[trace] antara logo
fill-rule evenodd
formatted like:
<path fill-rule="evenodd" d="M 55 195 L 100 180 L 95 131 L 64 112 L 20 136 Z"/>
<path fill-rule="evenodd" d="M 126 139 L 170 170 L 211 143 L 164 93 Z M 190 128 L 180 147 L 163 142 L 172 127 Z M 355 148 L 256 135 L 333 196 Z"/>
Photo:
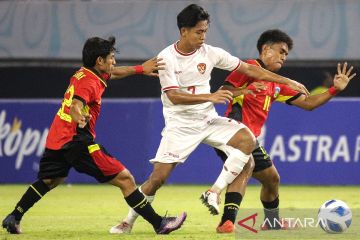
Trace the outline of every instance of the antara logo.
<path fill-rule="evenodd" d="M 198 71 L 202 74 L 204 74 L 206 70 L 206 64 L 204 63 L 199 63 L 197 66 Z"/>
<path fill-rule="evenodd" d="M 238 221 L 237 224 L 242 227 L 254 233 L 255 233 L 259 232 L 254 228 L 256 222 L 256 218 L 258 214 L 256 213 L 254 214 L 249 216 L 245 218 Z M 252 226 L 246 225 L 245 222 L 249 221 L 247 220 L 252 220 Z"/>

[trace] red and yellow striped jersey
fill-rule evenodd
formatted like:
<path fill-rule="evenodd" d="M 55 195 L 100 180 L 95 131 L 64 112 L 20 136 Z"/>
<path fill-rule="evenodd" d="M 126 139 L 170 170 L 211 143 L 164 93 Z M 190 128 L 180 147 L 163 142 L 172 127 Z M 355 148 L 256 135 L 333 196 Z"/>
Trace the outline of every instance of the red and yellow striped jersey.
<path fill-rule="evenodd" d="M 247 87 L 248 89 L 253 90 L 256 96 L 252 96 L 251 94 L 243 95 L 236 97 L 229 104 L 226 111 L 225 116 L 240 121 L 250 128 L 256 137 L 260 135 L 262 126 L 265 124 L 271 106 L 274 101 L 277 101 L 289 104 L 302 94 L 292 89 L 286 85 L 272 82 L 263 81 L 258 79 L 254 79 L 236 71 L 234 71 L 229 75 L 225 81 L 225 84 L 231 85 L 237 88 L 243 88 Z M 267 89 L 256 93 L 255 88 L 251 83 L 260 82 L 267 86 Z M 260 67 L 264 67 L 263 63 L 259 60 L 247 60 L 247 64 L 257 65 Z"/>
<path fill-rule="evenodd" d="M 46 142 L 46 148 L 54 150 L 61 149 L 63 145 L 73 140 L 92 140 L 96 137 L 95 130 L 95 125 L 100 112 L 101 104 L 101 98 L 104 91 L 107 86 L 107 81 L 111 76 L 107 74 L 99 75 L 95 70 L 82 67 L 71 77 L 69 86 L 65 94 L 60 108 L 55 116 L 49 131 Z M 83 102 L 84 106 L 82 110 L 85 113 L 91 114 L 91 118 L 87 125 L 83 128 L 78 128 L 78 125 L 72 119 L 70 115 L 70 108 L 73 98 L 75 98 Z"/>

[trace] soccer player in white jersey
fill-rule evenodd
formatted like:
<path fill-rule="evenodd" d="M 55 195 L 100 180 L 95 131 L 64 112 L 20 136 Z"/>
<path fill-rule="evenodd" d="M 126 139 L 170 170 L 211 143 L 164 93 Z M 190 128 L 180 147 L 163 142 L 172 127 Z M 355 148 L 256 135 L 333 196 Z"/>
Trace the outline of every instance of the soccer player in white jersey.
<path fill-rule="evenodd" d="M 286 84 L 298 91 L 308 94 L 306 88 L 301 84 L 287 78 L 278 75 L 254 65 L 249 65 L 222 49 L 205 44 L 206 35 L 209 25 L 209 14 L 201 7 L 195 4 L 190 4 L 177 15 L 177 24 L 180 31 L 180 40 L 161 51 L 158 57 L 162 58 L 166 64 L 164 70 L 159 71 L 159 75 L 162 91 L 163 112 L 165 120 L 165 126 L 162 132 L 162 139 L 155 158 L 150 160 L 153 165 L 153 171 L 148 180 L 141 186 L 141 190 L 147 197 L 147 201 L 152 202 L 156 192 L 164 183 L 177 164 L 184 162 L 201 142 L 224 151 L 228 157 L 220 174 L 214 185 L 201 196 L 204 204 L 214 213 L 219 212 L 218 199 L 219 193 L 239 175 L 255 147 L 255 137 L 245 125 L 234 120 L 218 116 L 213 104 L 225 104 L 232 100 L 232 92 L 225 90 L 219 90 L 214 93 L 210 93 L 210 84 L 211 72 L 214 67 L 230 71 L 237 71 L 257 79 Z M 110 233 L 129 233 L 138 215 L 134 210 L 130 209 L 127 217 L 118 225 L 111 228 Z"/>

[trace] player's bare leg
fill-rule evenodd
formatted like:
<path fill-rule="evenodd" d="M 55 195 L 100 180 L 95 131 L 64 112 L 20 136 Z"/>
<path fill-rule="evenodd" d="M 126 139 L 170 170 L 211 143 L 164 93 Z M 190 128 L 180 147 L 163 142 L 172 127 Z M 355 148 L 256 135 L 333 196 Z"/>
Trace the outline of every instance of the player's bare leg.
<path fill-rule="evenodd" d="M 120 188 L 123 194 L 128 205 L 152 225 L 157 234 L 167 234 L 181 227 L 186 218 L 186 213 L 182 213 L 179 217 L 162 217 L 157 214 L 154 210 L 151 205 L 147 200 L 147 199 L 137 188 L 133 177 L 129 171 L 126 169 L 122 171 L 112 180 L 109 183 L 116 186 Z"/>
<path fill-rule="evenodd" d="M 122 193 L 124 196 L 125 197 L 129 196 L 131 193 L 135 191 L 137 187 L 136 186 L 135 181 L 133 177 L 130 172 L 126 169 L 122 171 L 115 177 L 115 178 L 108 182 L 112 185 L 119 187 L 122 192 Z"/>
<path fill-rule="evenodd" d="M 143 193 L 150 205 L 153 201 L 155 196 L 156 191 L 163 185 L 173 169 L 175 168 L 176 164 L 154 163 L 153 171 L 149 178 L 138 190 Z M 129 208 L 129 211 L 126 218 L 119 224 L 114 226 L 110 229 L 110 233 L 121 234 L 126 233 L 130 233 L 135 222 L 139 215 L 133 208 Z"/>
<path fill-rule="evenodd" d="M 148 196 L 154 196 L 156 192 L 165 182 L 174 168 L 176 167 L 176 163 L 154 163 L 153 171 L 150 176 L 149 178 L 141 187 L 143 193 Z"/>
<path fill-rule="evenodd" d="M 296 228 L 296 226 L 290 226 L 287 221 L 282 220 L 279 216 L 279 191 L 280 177 L 274 165 L 272 166 L 263 170 L 253 173 L 253 177 L 259 181 L 262 185 L 260 196 L 260 199 L 263 205 L 264 209 L 265 218 L 267 219 L 266 223 L 267 222 L 273 223 L 274 226 L 269 226 L 266 224 L 262 225 L 261 228 L 263 230 L 270 230 L 285 229 Z M 276 223 L 281 222 L 281 225 Z"/>
<path fill-rule="evenodd" d="M 271 202 L 275 200 L 278 196 L 279 194 L 279 190 L 280 177 L 274 165 L 272 165 L 272 166 L 263 170 L 256 172 L 254 172 L 252 176 L 259 181 L 262 185 L 260 196 L 261 201 L 264 202 Z"/>
<path fill-rule="evenodd" d="M 262 185 L 260 196 L 260 199 L 263 205 L 264 209 L 265 218 L 267 218 L 272 224 L 274 221 L 274 219 L 279 219 L 279 194 L 278 190 L 280 181 L 280 177 L 274 165 L 270 167 L 265 169 L 258 172 L 253 173 L 253 177 L 259 181 Z M 271 226 L 271 228 L 277 229 L 281 229 L 281 226 Z M 262 228 L 269 228 L 270 230 L 270 226 L 262 226 Z"/>
<path fill-rule="evenodd" d="M 219 201 L 220 203 L 219 195 L 223 189 L 225 189 L 229 184 L 233 182 L 236 177 L 240 174 L 243 169 L 245 165 L 249 160 L 251 152 L 254 150 L 255 144 L 255 137 L 248 128 L 242 128 L 231 138 L 227 144 L 229 146 L 233 148 L 228 152 L 228 157 L 224 164 L 223 168 L 219 176 L 213 186 L 207 191 L 203 193 L 200 198 L 205 206 L 208 207 L 211 214 L 215 215 L 219 214 Z"/>
<path fill-rule="evenodd" d="M 217 233 L 232 233 L 235 229 L 234 224 L 238 210 L 246 191 L 247 184 L 252 175 L 253 170 L 255 165 L 253 157 L 252 156 L 248 163 L 245 165 L 243 170 L 228 187 L 225 196 L 224 209 L 222 217 L 220 222 L 216 229 Z"/>

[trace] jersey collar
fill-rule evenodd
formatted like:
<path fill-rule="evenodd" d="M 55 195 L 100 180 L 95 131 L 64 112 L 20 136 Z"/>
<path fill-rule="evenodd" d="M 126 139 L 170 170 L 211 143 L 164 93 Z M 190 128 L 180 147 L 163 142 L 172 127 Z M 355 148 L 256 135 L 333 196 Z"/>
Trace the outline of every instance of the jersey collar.
<path fill-rule="evenodd" d="M 198 50 L 196 49 L 193 51 L 189 53 L 184 53 L 179 50 L 177 46 L 177 43 L 180 41 L 178 41 L 174 43 L 174 47 L 176 51 L 176 52 L 183 56 L 189 56 L 193 54 Z"/>
<path fill-rule="evenodd" d="M 265 69 L 266 69 L 266 67 L 264 63 L 263 63 L 261 59 L 257 59 L 255 60 L 259 66 Z"/>
<path fill-rule="evenodd" d="M 97 77 L 100 82 L 106 87 L 107 87 L 107 84 L 105 80 L 96 69 L 92 68 L 90 68 L 82 67 L 82 68 L 91 73 L 96 77 Z"/>

